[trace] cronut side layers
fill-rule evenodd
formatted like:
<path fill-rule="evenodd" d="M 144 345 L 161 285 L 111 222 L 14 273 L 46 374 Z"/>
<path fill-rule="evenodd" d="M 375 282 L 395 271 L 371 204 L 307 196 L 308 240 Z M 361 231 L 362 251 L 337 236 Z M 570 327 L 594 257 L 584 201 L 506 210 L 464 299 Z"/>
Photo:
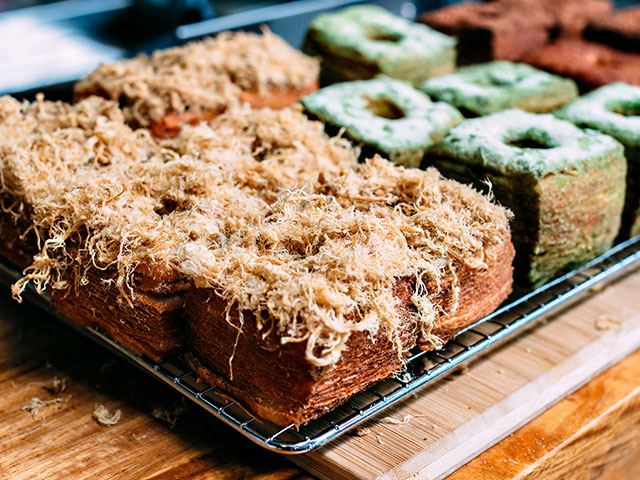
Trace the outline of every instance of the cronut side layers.
<path fill-rule="evenodd" d="M 245 102 L 256 108 L 283 108 L 293 104 L 302 97 L 318 88 L 319 62 L 295 50 L 277 36 L 265 30 L 264 34 L 223 32 L 212 38 L 169 49 L 156 51 L 150 56 L 144 55 L 111 64 L 103 64 L 75 85 L 75 96 L 78 100 L 94 94 L 119 102 L 128 124 L 149 128 L 159 138 L 175 136 L 183 124 L 193 124 L 210 120 L 226 110 Z"/>
<path fill-rule="evenodd" d="M 456 331 L 496 307 L 510 292 L 512 250 L 508 223 L 509 213 L 467 186 L 442 178 L 436 170 L 405 169 L 379 157 L 355 165 L 356 153 L 343 141 L 325 136 L 319 123 L 307 120 L 299 109 L 251 111 L 247 106 L 226 111 L 209 126 L 186 127 L 175 140 L 155 143 L 147 130 L 132 131 L 122 119 L 98 115 L 94 126 L 55 128 L 51 133 L 36 132 L 0 159 L 4 179 L 11 178 L 9 194 L 34 212 L 27 218 L 40 238 L 39 250 L 12 290 L 17 299 L 29 282 L 40 292 L 52 293 L 57 311 L 79 323 L 98 326 L 127 347 L 156 359 L 179 348 L 185 316 L 181 311 L 185 290 L 195 287 L 188 296 L 196 299 L 199 292 L 219 295 L 223 302 L 190 325 L 192 349 L 205 367 L 219 365 L 222 389 L 243 399 L 257 414 L 281 422 L 302 422 L 345 400 L 346 396 L 397 369 L 409 347 L 435 348 Z M 262 369 L 265 394 L 241 380 L 251 375 L 248 352 L 269 350 L 312 381 L 292 381 L 301 396 L 296 405 L 283 398 L 268 398 L 267 384 L 275 380 Z M 243 343 L 253 331 L 258 332 L 242 355 Z M 84 101 L 113 105 L 95 97 Z M 220 328 L 208 330 L 217 317 Z M 207 306 L 196 301 L 194 310 Z M 333 388 L 344 383 L 346 390 Z"/>
<path fill-rule="evenodd" d="M 75 322 L 98 327 L 134 351 L 157 359 L 173 352 L 182 345 L 183 320 L 181 314 L 183 296 L 190 283 L 163 254 L 145 255 L 153 248 L 167 252 L 180 247 L 180 240 L 205 236 L 212 224 L 208 214 L 198 215 L 201 204 L 211 197 L 221 198 L 217 183 L 239 183 L 237 201 L 241 203 L 241 189 L 249 196 L 269 203 L 280 189 L 296 188 L 316 180 L 321 169 L 326 176 L 338 175 L 356 165 L 356 156 L 344 140 L 327 138 L 320 123 L 308 121 L 299 109 L 253 111 L 244 107 L 231 110 L 218 117 L 211 125 L 185 129 L 179 137 L 163 145 L 155 144 L 144 130 L 131 131 L 113 103 L 93 96 L 73 106 L 43 101 L 36 104 L 22 104 L 4 97 L 4 125 L 7 140 L 19 133 L 25 137 L 1 153 L 0 164 L 4 185 L 0 231 L 0 255 L 25 271 L 25 277 L 14 289 L 17 298 L 26 283 L 32 283 L 39 291 L 51 293 L 57 311 Z M 202 223 L 188 218 L 190 210 Z"/>
<path fill-rule="evenodd" d="M 91 267 L 82 274 L 78 272 L 69 275 L 71 281 L 82 278 L 69 289 L 52 291 L 52 304 L 59 315 L 79 325 L 97 327 L 104 333 L 138 355 L 145 354 L 157 361 L 166 356 L 184 349 L 184 332 L 183 307 L 185 295 L 190 284 L 183 278 L 170 278 L 167 271 L 159 271 L 154 275 L 147 266 L 145 274 L 137 274 L 135 292 L 131 298 L 127 299 L 116 286 L 114 272 L 104 272 Z"/>
<path fill-rule="evenodd" d="M 33 259 L 33 255 L 37 252 L 37 240 L 34 233 L 30 231 L 31 223 L 25 219 L 0 211 L 0 259 L 7 261 L 11 263 L 20 270 L 24 269 L 30 264 Z"/>
<path fill-rule="evenodd" d="M 415 287 L 409 278 L 398 279 L 393 291 L 399 301 L 397 309 L 404 321 L 399 334 L 403 354 L 398 355 L 397 345 L 390 340 L 388 329 L 383 329 L 373 336 L 365 332 L 357 332 L 352 334 L 337 364 L 331 368 L 314 367 L 305 360 L 306 343 L 289 343 L 281 345 L 277 336 L 272 334 L 265 337 L 256 327 L 256 321 L 251 312 L 244 312 L 242 323 L 239 318 L 237 309 L 233 309 L 229 320 L 224 313 L 228 304 L 211 289 L 193 289 L 187 296 L 186 306 L 189 322 L 193 354 L 188 357 L 190 365 L 197 371 L 199 377 L 232 397 L 260 417 L 281 425 L 292 423 L 299 425 L 323 414 L 345 401 L 352 395 L 378 380 L 384 379 L 402 367 L 402 358 L 413 347 L 430 350 L 452 338 L 457 332 L 496 309 L 511 292 L 512 261 L 515 250 L 507 237 L 491 255 L 495 257 L 483 270 L 455 269 L 460 281 L 459 301 L 454 311 L 454 293 L 451 282 L 437 296 L 435 302 L 440 308 L 431 334 L 438 339 L 421 336 L 419 326 L 411 314 L 413 307 L 411 300 Z"/>
<path fill-rule="evenodd" d="M 438 348 L 458 331 L 496 308 L 511 293 L 513 250 L 505 211 L 465 186 L 441 178 L 435 170 L 402 169 L 375 158 L 354 172 L 317 188 L 327 197 L 289 196 L 284 203 L 276 203 L 253 239 L 247 238 L 228 254 L 239 259 L 253 257 L 255 264 L 244 263 L 243 271 L 216 265 L 216 253 L 198 249 L 186 263 L 203 262 L 209 279 L 194 271 L 195 288 L 188 293 L 185 308 L 189 324 L 191 351 L 190 361 L 200 377 L 242 403 L 259 416 L 280 424 L 301 424 L 344 402 L 350 395 L 399 369 L 408 350 L 416 346 L 426 349 Z M 241 285 L 248 284 L 259 294 L 243 293 Z"/>

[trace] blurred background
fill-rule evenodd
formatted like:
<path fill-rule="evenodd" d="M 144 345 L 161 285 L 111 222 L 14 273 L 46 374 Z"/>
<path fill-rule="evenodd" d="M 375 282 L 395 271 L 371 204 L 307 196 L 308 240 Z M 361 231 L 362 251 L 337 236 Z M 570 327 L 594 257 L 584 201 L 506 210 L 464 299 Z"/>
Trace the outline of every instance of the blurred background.
<path fill-rule="evenodd" d="M 266 24 L 276 33 L 295 46 L 300 46 L 307 25 L 318 10 L 335 9 L 349 4 L 364 3 L 356 0 L 301 0 L 287 1 L 251 0 L 229 1 L 201 0 L 0 0 L 0 93 L 22 93 L 29 97 L 34 89 L 59 86 L 61 92 L 68 91 L 68 83 L 83 76 L 102 62 L 109 62 L 166 47 L 226 29 L 257 29 L 260 24 Z M 413 1 L 379 0 L 373 2 L 407 18 L 412 18 L 418 13 L 456 2 L 441 0 L 417 0 Z M 635 0 L 617 0 L 617 6 L 637 4 Z"/>

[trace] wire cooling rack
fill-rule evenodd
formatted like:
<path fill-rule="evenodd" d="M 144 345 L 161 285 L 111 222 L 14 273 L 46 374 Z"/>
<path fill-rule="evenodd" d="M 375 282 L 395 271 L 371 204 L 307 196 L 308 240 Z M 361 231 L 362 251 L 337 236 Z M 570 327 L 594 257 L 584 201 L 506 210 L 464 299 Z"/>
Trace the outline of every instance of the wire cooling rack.
<path fill-rule="evenodd" d="M 308 452 L 332 440 L 412 393 L 448 373 L 464 362 L 474 358 L 558 307 L 566 305 L 596 285 L 610 281 L 640 262 L 640 235 L 618 245 L 586 265 L 552 281 L 539 289 L 528 293 L 516 292 L 500 309 L 465 329 L 438 351 L 426 352 L 416 351 L 408 361 L 405 370 L 396 372 L 392 377 L 378 382 L 350 398 L 347 402 L 319 418 L 297 428 L 292 425 L 281 427 L 255 418 L 236 403 L 221 395 L 208 385 L 197 382 L 197 376 L 181 355 L 156 363 L 146 358 L 135 355 L 96 329 L 81 327 L 65 322 L 177 390 L 209 412 L 254 442 L 270 450 L 291 454 Z M 18 272 L 0 263 L 0 276 L 3 283 L 9 284 L 19 277 Z M 30 292 L 27 298 L 52 312 L 47 298 Z"/>

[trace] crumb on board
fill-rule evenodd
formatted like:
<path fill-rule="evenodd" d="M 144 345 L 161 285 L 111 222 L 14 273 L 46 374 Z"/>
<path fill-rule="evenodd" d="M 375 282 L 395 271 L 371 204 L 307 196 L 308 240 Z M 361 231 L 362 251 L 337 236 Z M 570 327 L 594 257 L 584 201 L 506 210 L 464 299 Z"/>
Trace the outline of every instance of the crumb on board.
<path fill-rule="evenodd" d="M 371 429 L 368 427 L 358 427 L 354 432 L 355 435 L 359 437 L 363 437 L 368 435 L 371 433 Z"/>
<path fill-rule="evenodd" d="M 37 397 L 32 397 L 28 403 L 20 409 L 29 413 L 34 420 L 40 420 L 44 423 L 44 415 L 40 413 L 40 410 L 50 405 L 53 405 L 61 403 L 65 401 L 64 399 L 59 397 L 49 400 L 42 400 Z"/>
<path fill-rule="evenodd" d="M 595 323 L 595 328 L 600 331 L 610 330 L 615 325 L 622 325 L 621 321 L 612 317 L 608 315 L 601 315 L 596 318 Z"/>
<path fill-rule="evenodd" d="M 589 288 L 589 293 L 598 293 L 603 291 L 608 285 L 605 283 L 599 283 Z"/>
<path fill-rule="evenodd" d="M 499 368 L 498 370 L 497 368 L 497 373 L 501 375 L 504 375 L 505 374 L 505 370 L 501 368 Z"/>
<path fill-rule="evenodd" d="M 148 436 L 145 434 L 139 435 L 135 433 L 132 433 L 132 437 L 137 441 L 139 441 L 144 439 Z"/>
<path fill-rule="evenodd" d="M 55 376 L 49 383 L 45 384 L 42 388 L 53 395 L 56 395 L 65 391 L 66 387 L 66 379 Z"/>
<path fill-rule="evenodd" d="M 122 411 L 118 408 L 112 415 L 109 411 L 104 405 L 96 405 L 92 415 L 93 419 L 102 426 L 112 426 L 117 424 L 121 420 L 122 416 Z"/>
<path fill-rule="evenodd" d="M 379 434 L 376 434 L 376 438 L 377 442 L 381 445 L 384 445 L 384 443 L 381 437 L 381 434 L 377 433 Z"/>
<path fill-rule="evenodd" d="M 467 364 L 461 364 L 453 369 L 452 374 L 457 376 L 466 374 L 469 370 L 469 368 Z"/>
<path fill-rule="evenodd" d="M 178 419 L 184 412 L 184 408 L 180 406 L 176 406 L 173 411 L 163 408 L 158 407 L 153 409 L 152 414 L 153 417 L 162 421 L 168 424 L 170 428 L 174 427 Z"/>
<path fill-rule="evenodd" d="M 411 420 L 413 418 L 418 418 L 426 416 L 424 415 L 415 415 L 407 414 L 406 416 L 401 419 L 394 418 L 389 416 L 384 418 L 380 420 L 380 423 L 385 424 L 399 425 L 403 425 L 408 424 Z"/>

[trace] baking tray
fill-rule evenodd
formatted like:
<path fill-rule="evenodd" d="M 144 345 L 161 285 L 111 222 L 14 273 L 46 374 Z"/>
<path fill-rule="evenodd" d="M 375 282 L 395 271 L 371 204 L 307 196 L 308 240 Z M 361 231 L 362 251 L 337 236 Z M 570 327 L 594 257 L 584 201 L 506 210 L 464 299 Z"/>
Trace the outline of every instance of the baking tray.
<path fill-rule="evenodd" d="M 156 363 L 146 357 L 136 355 L 95 328 L 77 326 L 59 317 L 64 322 L 173 388 L 252 441 L 272 451 L 289 454 L 304 453 L 319 447 L 361 424 L 386 408 L 401 401 L 409 395 L 432 384 L 464 363 L 477 359 L 491 348 L 499 345 L 517 332 L 521 332 L 533 323 L 578 299 L 592 288 L 611 281 L 640 263 L 640 235 L 616 246 L 603 255 L 531 292 L 515 292 L 497 311 L 468 327 L 437 351 L 425 352 L 415 350 L 407 361 L 405 370 L 396 371 L 392 377 L 378 382 L 353 396 L 345 403 L 321 417 L 296 428 L 293 424 L 283 427 L 257 419 L 239 405 L 225 397 L 207 384 L 199 383 L 195 372 L 190 368 L 181 354 Z M 20 273 L 8 265 L 0 263 L 0 282 L 8 286 L 20 277 Z M 26 299 L 55 314 L 46 295 L 38 295 L 32 288 L 25 293 Z"/>
<path fill-rule="evenodd" d="M 287 454 L 304 453 L 319 447 L 360 425 L 385 409 L 452 372 L 462 364 L 477 359 L 492 348 L 498 346 L 517 332 L 521 333 L 541 318 L 569 305 L 590 289 L 608 283 L 640 263 L 640 235 L 620 244 L 582 267 L 566 274 L 531 292 L 518 290 L 495 312 L 465 329 L 439 350 L 430 352 L 413 351 L 406 364 L 406 368 L 354 395 L 345 403 L 321 417 L 297 428 L 292 425 L 282 427 L 257 419 L 237 404 L 207 385 L 198 382 L 196 373 L 190 368 L 181 354 L 157 363 L 146 357 L 136 355 L 96 329 L 76 325 L 56 315 L 47 296 L 28 289 L 24 295 L 27 300 L 38 305 L 70 326 L 173 388 L 252 441 L 270 450 Z M 265 8 L 180 27 L 175 31 L 174 40 L 180 43 L 228 29 L 256 30 L 263 24 L 295 46 L 299 46 L 309 21 L 318 13 L 361 2 L 361 0 L 300 0 L 283 5 Z M 455 2 L 445 0 L 426 2 L 396 2 L 392 0 L 372 1 L 408 18 L 417 12 Z M 44 91 L 48 99 L 71 99 L 72 82 L 23 92 L 15 96 L 32 99 L 36 91 Z M 9 285 L 22 276 L 13 268 L 0 262 L 0 283 Z"/>

